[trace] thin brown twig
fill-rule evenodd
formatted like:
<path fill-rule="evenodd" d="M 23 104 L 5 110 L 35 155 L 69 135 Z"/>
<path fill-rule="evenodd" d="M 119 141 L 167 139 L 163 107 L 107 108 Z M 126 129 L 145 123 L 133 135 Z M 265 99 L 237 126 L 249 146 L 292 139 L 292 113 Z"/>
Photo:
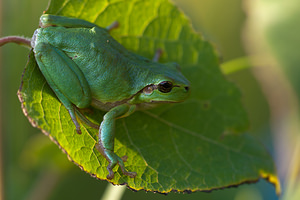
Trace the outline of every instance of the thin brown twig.
<path fill-rule="evenodd" d="M 20 36 L 8 36 L 6 37 L 0 38 L 0 46 L 2 46 L 8 43 L 15 43 L 21 45 L 23 45 L 27 47 L 31 48 L 31 40 L 27 38 Z"/>

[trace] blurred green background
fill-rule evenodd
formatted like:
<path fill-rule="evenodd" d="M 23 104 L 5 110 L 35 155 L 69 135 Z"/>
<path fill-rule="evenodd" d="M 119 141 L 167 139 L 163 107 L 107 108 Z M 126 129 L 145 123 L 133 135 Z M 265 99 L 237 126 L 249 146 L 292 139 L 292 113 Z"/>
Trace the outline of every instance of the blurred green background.
<path fill-rule="evenodd" d="M 53 143 L 37 129 L 32 127 L 22 112 L 16 93 L 20 85 L 22 72 L 27 61 L 29 50 L 14 44 L 10 44 L 1 48 L 0 67 L 0 84 L 1 88 L 0 98 L 1 108 L 0 139 L 3 156 L 2 161 L 3 175 L 0 180 L 4 189 L 5 199 L 84 199 L 100 199 L 107 186 L 107 182 L 94 179 L 67 160 L 67 156 L 60 151 L 57 146 Z M 214 44 L 220 54 L 220 58 L 222 62 L 245 56 L 249 48 L 243 40 L 243 32 L 245 27 L 246 17 L 243 6 L 245 2 L 241 0 L 173 0 L 191 20 L 194 28 L 201 33 Z M 229 76 L 227 78 L 236 83 L 241 90 L 243 95 L 242 99 L 249 116 L 251 123 L 250 133 L 266 146 L 270 153 L 274 154 L 270 124 L 270 112 L 268 104 L 259 84 L 254 77 L 251 69 L 245 69 Z M 30 38 L 38 25 L 39 17 L 47 6 L 49 0 L 0 0 L 0 13 L 2 20 L 0 24 L 0 36 L 15 35 L 23 35 Z M 166 196 L 161 194 L 147 193 L 143 191 L 135 192 L 126 189 L 123 199 L 225 199 L 244 200 L 277 199 L 274 186 L 261 179 L 258 183 L 206 193 L 197 192 L 190 194 L 184 194 L 172 193 Z"/>

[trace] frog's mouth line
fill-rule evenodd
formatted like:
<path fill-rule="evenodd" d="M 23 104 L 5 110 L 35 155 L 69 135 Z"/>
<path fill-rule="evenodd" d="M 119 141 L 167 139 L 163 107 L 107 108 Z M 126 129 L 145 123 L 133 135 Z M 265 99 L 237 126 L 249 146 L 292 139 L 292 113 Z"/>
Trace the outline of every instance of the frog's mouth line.
<path fill-rule="evenodd" d="M 155 103 L 160 104 L 164 104 L 177 103 L 183 102 L 186 100 L 174 101 L 157 101 L 153 100 L 153 101 L 148 102 L 152 104 Z"/>

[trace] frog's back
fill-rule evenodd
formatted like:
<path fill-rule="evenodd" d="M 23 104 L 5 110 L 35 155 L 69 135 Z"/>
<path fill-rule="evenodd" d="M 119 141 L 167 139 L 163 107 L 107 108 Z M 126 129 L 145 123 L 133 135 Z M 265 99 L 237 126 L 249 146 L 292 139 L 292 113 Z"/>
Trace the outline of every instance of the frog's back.
<path fill-rule="evenodd" d="M 145 86 L 147 77 L 151 77 L 151 71 L 147 66 L 151 61 L 145 58 L 130 52 L 111 37 L 106 29 L 98 27 L 90 28 L 75 28 L 53 27 L 39 28 L 38 37 L 44 37 L 51 45 L 64 51 L 79 67 L 82 71 L 90 86 L 93 98 L 94 98 L 104 103 L 119 101 L 130 98 Z"/>

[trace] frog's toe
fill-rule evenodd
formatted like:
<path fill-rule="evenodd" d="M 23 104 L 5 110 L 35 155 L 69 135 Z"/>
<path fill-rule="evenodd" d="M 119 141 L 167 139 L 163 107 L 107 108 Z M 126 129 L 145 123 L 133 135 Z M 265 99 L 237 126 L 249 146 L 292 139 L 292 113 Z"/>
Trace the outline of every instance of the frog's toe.
<path fill-rule="evenodd" d="M 124 156 L 118 160 L 118 163 L 124 175 L 126 175 L 132 178 L 136 177 L 137 173 L 135 172 L 131 172 L 127 171 L 125 167 L 123 162 L 126 162 L 128 157 L 126 156 Z"/>
<path fill-rule="evenodd" d="M 109 173 L 107 176 L 108 177 L 106 178 L 110 180 L 114 178 L 114 172 L 112 170 L 111 166 L 109 165 L 108 164 L 107 169 Z"/>
<path fill-rule="evenodd" d="M 80 127 L 81 126 L 77 127 L 76 125 L 76 130 L 77 134 L 80 134 L 78 135 L 82 134 Z"/>
<path fill-rule="evenodd" d="M 137 174 L 136 172 L 130 172 L 126 171 L 125 174 L 123 171 L 124 174 L 132 178 L 135 178 Z"/>
<path fill-rule="evenodd" d="M 107 169 L 109 173 L 107 176 L 107 179 L 113 179 L 114 178 L 114 174 L 113 169 L 117 164 L 118 163 L 117 159 L 111 159 L 109 162 L 109 166 L 108 164 Z"/>
<path fill-rule="evenodd" d="M 128 156 L 125 155 L 121 157 L 121 159 L 123 162 L 127 162 Z"/>
<path fill-rule="evenodd" d="M 124 175 L 128 176 L 132 178 L 135 178 L 137 174 L 136 172 L 130 172 L 125 169 L 126 168 L 120 165 L 122 171 Z"/>
<path fill-rule="evenodd" d="M 119 27 L 120 25 L 118 21 L 114 21 L 114 22 L 105 28 L 109 31 L 110 31 Z"/>

